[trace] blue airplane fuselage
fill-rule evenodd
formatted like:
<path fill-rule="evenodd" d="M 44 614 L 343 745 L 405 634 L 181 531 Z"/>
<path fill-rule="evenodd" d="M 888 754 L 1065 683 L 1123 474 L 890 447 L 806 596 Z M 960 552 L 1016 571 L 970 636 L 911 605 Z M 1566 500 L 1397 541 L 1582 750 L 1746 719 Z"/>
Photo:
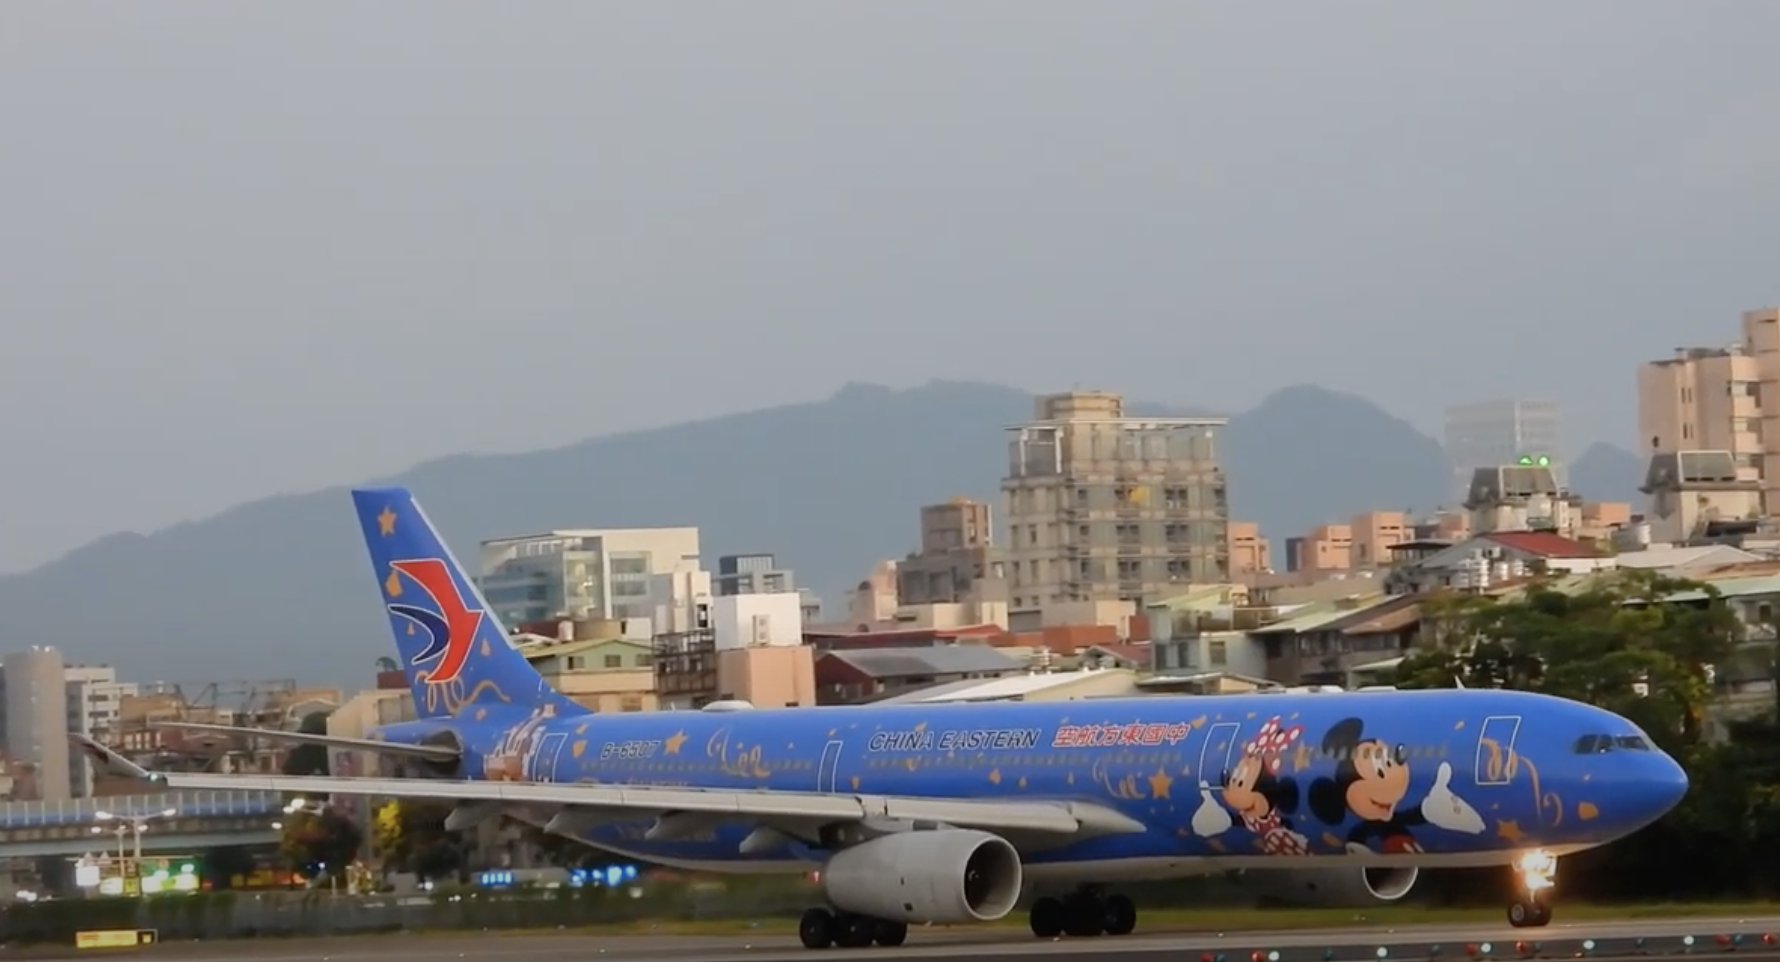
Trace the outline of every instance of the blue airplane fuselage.
<path fill-rule="evenodd" d="M 1347 860 L 1432 867 L 1502 864 L 1535 847 L 1559 855 L 1611 842 L 1657 819 L 1679 800 L 1688 785 L 1681 768 L 1626 719 L 1581 703 L 1532 694 L 1481 689 L 1123 698 L 1044 703 L 953 704 L 615 714 L 560 714 L 556 706 L 525 711 L 483 704 L 452 715 L 383 729 L 390 741 L 411 741 L 450 727 L 466 746 L 463 776 L 507 780 L 1091 803 L 1132 818 L 1145 829 L 1038 846 L 1026 857 L 1035 874 L 1080 872 L 1089 862 L 1107 880 L 1277 865 L 1338 865 Z M 823 859 L 796 841 L 741 851 L 754 825 L 716 821 L 673 838 L 648 838 L 654 818 L 631 817 L 587 827 L 579 840 L 622 856 L 674 866 L 730 872 L 805 871 Z"/>

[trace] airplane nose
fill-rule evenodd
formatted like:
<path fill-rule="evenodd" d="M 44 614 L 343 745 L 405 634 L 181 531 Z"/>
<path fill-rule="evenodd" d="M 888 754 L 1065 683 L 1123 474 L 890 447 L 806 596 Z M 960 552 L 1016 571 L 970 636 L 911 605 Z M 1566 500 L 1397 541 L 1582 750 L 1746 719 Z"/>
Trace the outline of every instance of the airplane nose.
<path fill-rule="evenodd" d="M 1690 785 L 1686 771 L 1674 758 L 1663 752 L 1653 752 L 1640 773 L 1637 786 L 1633 791 L 1641 814 L 1647 821 L 1655 821 L 1668 813 L 1685 797 Z"/>

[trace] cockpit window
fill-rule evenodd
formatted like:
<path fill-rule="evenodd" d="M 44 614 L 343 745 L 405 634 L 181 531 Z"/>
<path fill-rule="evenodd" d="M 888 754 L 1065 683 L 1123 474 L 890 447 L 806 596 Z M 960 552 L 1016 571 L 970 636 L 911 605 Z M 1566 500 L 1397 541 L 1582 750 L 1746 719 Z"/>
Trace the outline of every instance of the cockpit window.
<path fill-rule="evenodd" d="M 1602 753 L 1613 750 L 1612 740 L 1609 736 L 1598 734 L 1588 734 L 1580 737 L 1573 747 L 1573 752 L 1577 754 L 1585 754 Z"/>
<path fill-rule="evenodd" d="M 1651 751 L 1651 744 L 1641 735 L 1611 735 L 1595 733 L 1581 736 L 1572 747 L 1575 754 L 1593 754 L 1604 753 L 1619 749 L 1642 751 Z"/>

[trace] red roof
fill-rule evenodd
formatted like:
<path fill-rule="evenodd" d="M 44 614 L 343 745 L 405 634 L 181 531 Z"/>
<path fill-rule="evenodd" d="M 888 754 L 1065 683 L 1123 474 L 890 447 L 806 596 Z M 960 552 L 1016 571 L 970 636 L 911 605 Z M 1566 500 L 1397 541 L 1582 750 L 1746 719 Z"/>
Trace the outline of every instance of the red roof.
<path fill-rule="evenodd" d="M 1490 532 L 1480 537 L 1524 553 L 1544 558 L 1568 559 L 1598 557 L 1599 553 L 1588 545 L 1550 532 L 1536 531 Z"/>

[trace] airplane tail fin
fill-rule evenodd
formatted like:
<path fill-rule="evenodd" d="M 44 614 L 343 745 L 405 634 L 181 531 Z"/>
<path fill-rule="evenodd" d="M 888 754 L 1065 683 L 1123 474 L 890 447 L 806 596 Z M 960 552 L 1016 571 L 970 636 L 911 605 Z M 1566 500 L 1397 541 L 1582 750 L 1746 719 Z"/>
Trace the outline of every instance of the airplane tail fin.
<path fill-rule="evenodd" d="M 450 717 L 465 711 L 500 707 L 573 713 L 582 709 L 552 688 L 508 642 L 506 631 L 406 487 L 353 489 L 353 500 L 397 648 L 398 662 L 412 689 L 417 714 L 422 718 Z"/>

